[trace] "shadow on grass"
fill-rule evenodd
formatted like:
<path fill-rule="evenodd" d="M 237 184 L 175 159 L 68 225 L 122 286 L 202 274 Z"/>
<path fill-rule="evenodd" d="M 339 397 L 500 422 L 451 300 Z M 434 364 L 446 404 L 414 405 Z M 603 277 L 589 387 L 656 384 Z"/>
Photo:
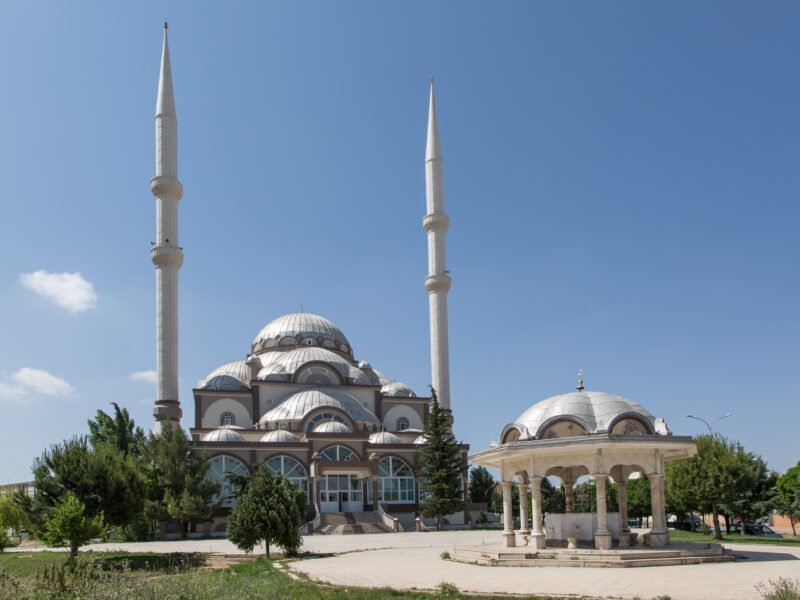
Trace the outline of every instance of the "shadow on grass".
<path fill-rule="evenodd" d="M 89 553 L 85 553 L 82 558 L 91 560 L 101 569 L 105 571 L 121 571 L 125 570 L 134 571 L 167 572 L 189 571 L 202 567 L 206 559 L 203 554 L 195 553 L 151 554 L 147 553 L 139 554 L 133 553 L 107 554 L 100 554 L 93 556 Z"/>

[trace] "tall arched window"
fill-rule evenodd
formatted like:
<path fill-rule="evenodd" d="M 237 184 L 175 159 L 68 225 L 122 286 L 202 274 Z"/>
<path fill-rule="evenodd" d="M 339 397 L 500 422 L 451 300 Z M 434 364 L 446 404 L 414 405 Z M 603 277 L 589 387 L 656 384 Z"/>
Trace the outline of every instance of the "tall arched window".
<path fill-rule="evenodd" d="M 212 499 L 212 504 L 221 500 L 221 506 L 226 507 L 231 507 L 235 504 L 234 491 L 234 487 L 227 478 L 228 474 L 248 476 L 249 472 L 245 464 L 241 461 L 231 456 L 225 455 L 219 455 L 212 458 L 209 462 L 209 467 L 205 477 L 206 480 L 218 482 L 219 487 L 219 491 Z"/>
<path fill-rule="evenodd" d="M 236 425 L 236 420 L 234 414 L 230 412 L 223 412 L 220 417 L 220 426 L 229 426 Z"/>
<path fill-rule="evenodd" d="M 305 493 L 308 499 L 308 478 L 306 470 L 302 464 L 294 458 L 283 455 L 269 458 L 266 462 L 267 466 L 273 474 L 284 476 L 294 483 L 299 489 Z"/>
<path fill-rule="evenodd" d="M 359 459 L 357 455 L 350 449 L 344 446 L 340 446 L 332 446 L 324 450 L 321 454 L 321 459 L 327 461 L 358 461 Z"/>
<path fill-rule="evenodd" d="M 396 426 L 397 431 L 403 431 L 409 429 L 410 425 L 409 419 L 403 416 L 402 416 L 397 419 Z"/>
<path fill-rule="evenodd" d="M 414 502 L 414 475 L 409 465 L 401 459 L 392 456 L 383 458 L 378 461 L 378 500 L 387 503 L 395 503 Z"/>

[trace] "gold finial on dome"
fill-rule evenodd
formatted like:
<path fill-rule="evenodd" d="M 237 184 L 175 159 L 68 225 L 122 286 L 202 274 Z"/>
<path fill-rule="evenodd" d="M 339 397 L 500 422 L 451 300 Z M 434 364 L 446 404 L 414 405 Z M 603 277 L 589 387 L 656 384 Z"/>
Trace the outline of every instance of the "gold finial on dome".
<path fill-rule="evenodd" d="M 578 383 L 576 389 L 580 392 L 581 392 L 585 389 L 584 385 L 583 376 L 583 372 L 581 368 L 578 372 L 578 378 L 579 376 Z"/>

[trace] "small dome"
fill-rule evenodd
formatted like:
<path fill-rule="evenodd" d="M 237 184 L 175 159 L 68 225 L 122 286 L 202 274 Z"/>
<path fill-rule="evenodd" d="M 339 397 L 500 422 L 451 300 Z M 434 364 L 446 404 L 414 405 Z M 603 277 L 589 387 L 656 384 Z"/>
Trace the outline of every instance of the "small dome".
<path fill-rule="evenodd" d="M 221 427 L 207 433 L 202 437 L 202 441 L 211 442 L 241 442 L 245 440 L 241 435 L 229 427 Z"/>
<path fill-rule="evenodd" d="M 262 436 L 260 442 L 277 443 L 290 443 L 299 442 L 300 438 L 295 433 L 283 429 L 279 430 L 274 430 L 269 432 Z"/>
<path fill-rule="evenodd" d="M 315 345 L 320 344 L 330 347 L 348 354 L 352 354 L 352 350 L 347 339 L 334 323 L 320 316 L 309 313 L 292 313 L 280 317 L 267 324 L 258 334 L 252 344 L 252 351 L 257 352 L 280 346 L 304 346 L 304 338 L 311 341 L 306 345 Z"/>
<path fill-rule="evenodd" d="M 248 388 L 246 383 L 248 379 L 245 360 L 237 360 L 224 364 L 217 368 L 207 375 L 205 379 L 201 381 L 198 387 L 204 389 L 224 391 L 237 391 Z"/>
<path fill-rule="evenodd" d="M 313 432 L 320 433 L 352 433 L 352 429 L 346 424 L 336 421 L 326 421 L 318 424 L 314 427 Z"/>
<path fill-rule="evenodd" d="M 390 432 L 383 431 L 381 432 L 377 432 L 370 435 L 369 440 L 369 444 L 403 444 L 402 440 L 396 435 Z"/>
<path fill-rule="evenodd" d="M 358 363 L 358 367 L 363 370 L 371 370 L 372 368 L 371 364 L 367 361 L 366 360 L 362 360 Z"/>
<path fill-rule="evenodd" d="M 423 445 L 428 443 L 427 437 L 423 434 L 420 434 L 422 435 L 417 436 L 414 441 L 413 443 L 416 445 Z"/>
<path fill-rule="evenodd" d="M 512 424 L 508 425 L 505 429 L 514 428 L 523 433 L 520 439 L 528 438 L 561 437 L 561 435 L 547 435 L 551 424 L 567 421 L 575 424 L 576 433 L 567 435 L 593 434 L 610 432 L 620 420 L 630 416 L 641 429 L 638 433 L 652 433 L 655 428 L 655 417 L 639 404 L 625 398 L 601 392 L 578 391 L 551 397 L 535 404 L 528 409 Z"/>
<path fill-rule="evenodd" d="M 415 392 L 405 384 L 397 382 L 393 382 L 385 385 L 381 389 L 381 394 L 385 396 L 394 397 L 416 397 Z"/>

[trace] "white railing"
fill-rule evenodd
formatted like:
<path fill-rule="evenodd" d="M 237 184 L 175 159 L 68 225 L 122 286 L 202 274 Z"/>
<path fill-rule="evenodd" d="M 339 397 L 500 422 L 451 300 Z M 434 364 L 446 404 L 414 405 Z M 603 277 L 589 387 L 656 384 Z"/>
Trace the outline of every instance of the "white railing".
<path fill-rule="evenodd" d="M 321 513 L 318 505 L 316 504 L 314 505 L 315 513 L 315 517 L 310 521 L 301 526 L 299 530 L 301 535 L 309 535 L 314 533 L 312 532 L 318 531 L 321 526 Z"/>
<path fill-rule="evenodd" d="M 396 532 L 400 531 L 400 522 L 398 518 L 392 516 L 385 512 L 382 504 L 378 503 L 378 513 L 385 526 Z"/>

